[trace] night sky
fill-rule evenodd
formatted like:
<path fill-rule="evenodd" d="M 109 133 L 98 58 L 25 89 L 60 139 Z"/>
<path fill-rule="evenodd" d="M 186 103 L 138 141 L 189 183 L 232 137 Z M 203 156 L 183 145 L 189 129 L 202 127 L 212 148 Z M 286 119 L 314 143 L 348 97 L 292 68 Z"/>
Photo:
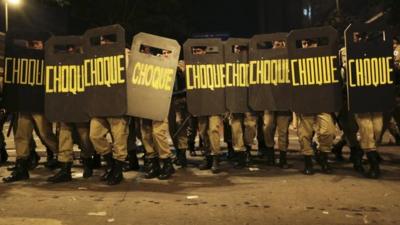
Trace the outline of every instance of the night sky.
<path fill-rule="evenodd" d="M 278 31 L 287 31 L 294 26 L 289 24 L 300 20 L 301 4 L 293 4 L 293 2 L 302 2 L 298 0 L 286 0 L 276 1 L 268 0 L 264 1 L 264 7 L 260 8 L 260 1 L 256 0 L 221 0 L 217 1 L 205 0 L 199 1 L 191 0 L 179 1 L 180 7 L 175 12 L 157 11 L 153 16 L 150 8 L 148 14 L 144 14 L 143 18 L 138 18 L 135 25 L 123 24 L 128 33 L 147 32 L 174 38 L 180 40 L 188 38 L 195 34 L 212 33 L 219 33 L 228 34 L 234 37 L 250 37 L 255 34 L 265 31 L 273 32 Z M 26 0 L 23 8 L 18 9 L 10 8 L 10 29 L 47 29 L 57 35 L 74 34 L 82 34 L 84 30 L 98 25 L 80 19 L 73 16 L 70 7 L 66 7 L 62 8 L 40 4 L 34 4 L 31 2 L 26 5 Z M 177 27 L 164 32 L 165 28 L 175 25 L 173 21 L 174 17 L 179 19 L 179 26 L 183 28 Z M 172 17 L 165 20 L 161 19 L 148 22 L 152 17 L 156 18 L 160 15 L 168 17 Z M 91 10 L 99 14 L 105 14 L 98 9 L 94 8 Z M 264 19 L 260 21 L 260 10 L 263 10 Z M 4 21 L 3 14 L 5 10 L 1 9 L 1 21 Z M 4 30 L 4 22 L 0 26 L 0 30 Z M 99 17 L 98 26 L 107 24 L 102 24 Z M 115 1 L 107 1 L 112 3 Z"/>

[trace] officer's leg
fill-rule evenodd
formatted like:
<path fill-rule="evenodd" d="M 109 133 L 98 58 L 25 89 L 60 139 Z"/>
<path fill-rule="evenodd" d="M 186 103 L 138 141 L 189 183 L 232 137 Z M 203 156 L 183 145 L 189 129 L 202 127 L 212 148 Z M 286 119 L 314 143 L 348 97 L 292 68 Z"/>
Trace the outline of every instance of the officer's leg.
<path fill-rule="evenodd" d="M 187 133 L 188 139 L 188 150 L 189 150 L 191 155 L 194 156 L 196 156 L 195 147 L 195 140 L 197 135 L 198 123 L 197 118 L 195 117 L 191 117 L 189 122 L 188 131 L 188 135 Z"/>
<path fill-rule="evenodd" d="M 171 158 L 172 154 L 168 142 L 168 122 L 166 121 L 152 121 L 152 133 L 154 144 L 160 158 L 160 159 L 164 159 Z"/>
<path fill-rule="evenodd" d="M 376 146 L 378 149 L 379 143 L 376 137 L 380 137 L 382 136 L 383 118 L 383 114 L 381 113 L 372 113 L 372 120 L 374 132 L 374 136 L 376 141 Z M 378 156 L 378 160 L 381 161 L 382 161 L 382 158 L 380 156 L 378 150 L 377 152 Z"/>
<path fill-rule="evenodd" d="M 155 148 L 156 148 L 159 155 L 160 159 L 163 164 L 159 175 L 158 178 L 162 180 L 170 178 L 175 171 L 173 166 L 171 156 L 172 158 L 172 153 L 169 146 L 168 139 L 168 122 L 166 121 L 152 121 L 152 134 L 154 142 Z"/>
<path fill-rule="evenodd" d="M 257 116 L 252 113 L 248 112 L 244 114 L 244 142 L 246 150 L 246 163 L 248 166 L 251 162 L 251 152 L 252 146 L 257 135 Z M 259 151 L 261 151 L 261 150 L 260 143 L 259 144 Z"/>
<path fill-rule="evenodd" d="M 36 134 L 41 142 L 46 148 L 46 156 L 47 154 L 46 160 L 45 167 L 51 170 L 53 170 L 59 167 L 59 163 L 55 154 L 47 145 L 40 134 L 39 130 L 36 125 L 35 123 L 34 126 L 34 130 Z M 32 137 L 31 144 L 31 149 L 29 159 L 30 157 L 30 169 L 32 169 L 36 167 L 40 158 L 39 154 L 35 151 L 37 146 L 35 141 Z M 56 135 L 56 139 L 58 142 L 58 135 Z"/>
<path fill-rule="evenodd" d="M 110 143 L 108 142 L 107 137 L 108 131 L 109 133 L 110 126 L 105 118 L 92 118 L 90 122 L 90 134 L 89 132 L 90 139 L 96 152 L 103 157 L 106 163 L 106 168 L 105 172 L 101 177 L 101 181 L 106 181 L 110 175 L 111 169 L 114 165 L 114 161 L 112 153 L 112 147 Z"/>
<path fill-rule="evenodd" d="M 335 119 L 338 124 L 339 128 L 343 131 L 343 133 L 338 142 L 334 143 L 332 147 L 331 151 L 335 156 L 336 161 L 344 161 L 343 154 L 343 148 L 346 144 L 346 140 L 345 135 L 346 126 L 348 126 L 347 121 L 346 115 L 348 114 L 347 109 L 347 107 L 343 107 Z"/>
<path fill-rule="evenodd" d="M 332 145 L 335 138 L 335 126 L 331 115 L 327 113 L 320 113 L 322 114 L 318 114 L 316 122 L 317 126 L 317 130 L 316 132 L 318 136 L 319 145 L 319 149 L 321 153 L 319 162 L 321 166 L 322 172 L 327 173 L 331 173 L 332 169 L 328 163 L 328 155 L 331 151 Z"/>
<path fill-rule="evenodd" d="M 231 118 L 232 139 L 233 148 L 235 152 L 236 156 L 236 159 L 235 168 L 242 168 L 246 166 L 246 162 L 245 157 L 246 159 L 246 153 L 244 144 L 244 140 L 243 136 L 244 136 L 243 128 L 242 123 L 243 125 L 243 114 L 233 114 Z"/>
<path fill-rule="evenodd" d="M 305 165 L 303 173 L 307 175 L 313 175 L 314 173 L 312 158 L 313 152 L 312 144 L 313 134 L 313 127 L 315 119 L 315 117 L 313 116 L 307 116 L 300 114 L 296 114 L 297 118 L 297 123 L 298 121 L 297 128 L 298 135 L 301 151 L 304 157 L 305 163 Z"/>
<path fill-rule="evenodd" d="M 278 112 L 277 115 L 276 120 L 278 136 L 278 148 L 280 153 L 279 162 L 279 167 L 280 167 L 284 169 L 289 168 L 289 165 L 287 163 L 287 157 L 286 157 L 289 144 L 289 128 L 291 121 L 291 112 Z"/>
<path fill-rule="evenodd" d="M 372 121 L 374 136 L 375 141 L 377 146 L 379 144 L 379 140 L 381 136 L 383 129 L 383 114 L 381 113 L 372 113 Z"/>
<path fill-rule="evenodd" d="M 274 141 L 276 122 L 275 116 L 275 112 L 264 111 L 263 120 L 264 121 L 263 126 L 263 130 L 264 138 L 266 146 L 267 164 L 271 166 L 275 165 L 275 156 L 274 149 L 275 141 Z"/>
<path fill-rule="evenodd" d="M 229 158 L 233 155 L 234 151 L 233 147 L 232 132 L 233 134 L 232 128 L 230 123 L 230 119 L 231 115 L 227 115 L 225 119 L 223 119 L 224 138 L 224 142 L 227 143 L 228 153 L 228 158 Z"/>
<path fill-rule="evenodd" d="M 205 154 L 204 162 L 199 165 L 199 169 L 202 170 L 206 170 L 211 169 L 212 165 L 212 161 L 211 150 L 209 135 L 208 131 L 209 127 L 209 117 L 205 116 L 203 116 L 197 118 L 199 131 L 199 135 L 200 137 L 203 141 L 204 142 Z"/>
<path fill-rule="evenodd" d="M 395 139 L 395 141 L 396 145 L 400 145 L 400 133 L 399 128 L 396 123 L 396 122 L 392 116 L 389 122 L 388 129 L 390 133 Z M 382 131 L 381 137 L 383 136 L 383 132 Z"/>
<path fill-rule="evenodd" d="M 141 119 L 140 130 L 141 130 L 142 142 L 145 148 L 146 154 L 146 159 L 147 161 L 145 171 L 145 177 L 146 179 L 150 179 L 154 178 L 158 176 L 160 172 L 160 168 L 158 154 L 155 148 L 153 137 L 153 132 L 152 121 L 147 119 Z"/>
<path fill-rule="evenodd" d="M 391 114 L 393 113 L 389 112 L 385 112 L 384 114 L 383 112 L 383 125 L 381 135 L 378 137 L 376 137 L 377 143 L 382 144 L 382 139 L 384 134 L 389 127 L 389 125 L 391 118 Z"/>
<path fill-rule="evenodd" d="M 168 114 L 168 122 L 169 132 L 171 136 L 173 146 L 174 146 L 176 158 L 175 156 L 175 162 L 177 162 L 178 155 L 178 140 L 176 132 L 179 128 L 179 124 L 178 120 L 182 120 L 180 118 L 180 114 L 178 111 L 177 100 L 175 99 L 173 99 L 171 103 L 170 110 Z"/>
<path fill-rule="evenodd" d="M 107 139 L 107 135 L 109 131 L 110 127 L 106 119 L 100 118 L 92 118 L 90 124 L 90 139 L 96 152 L 100 154 L 102 156 L 104 156 L 108 154 L 112 154 L 112 149 L 111 145 Z"/>
<path fill-rule="evenodd" d="M 369 172 L 365 175 L 370 178 L 379 178 L 380 174 L 378 155 L 377 151 L 375 135 L 374 130 L 373 119 L 371 113 L 363 113 L 361 114 L 356 114 L 356 120 L 358 124 L 359 128 L 360 138 L 360 145 L 363 151 L 366 152 L 370 166 Z"/>
<path fill-rule="evenodd" d="M 46 147 L 47 157 L 47 162 L 45 166 L 50 169 L 54 169 L 58 167 L 59 166 L 58 164 L 57 157 L 54 157 L 55 154 L 58 153 L 58 138 L 53 132 L 53 128 L 52 123 L 51 123 L 45 118 L 43 114 L 32 114 L 33 118 L 35 122 L 35 130 L 41 141 Z"/>
<path fill-rule="evenodd" d="M 219 158 L 221 150 L 220 142 L 221 134 L 221 126 L 222 120 L 221 116 L 210 116 L 209 119 L 209 125 L 208 134 L 210 142 L 210 145 L 213 161 L 212 165 L 211 170 L 213 173 L 218 173 L 220 172 L 219 165 Z"/>
<path fill-rule="evenodd" d="M 114 166 L 112 169 L 111 175 L 108 180 L 106 184 L 113 185 L 119 184 L 123 178 L 123 168 L 124 162 L 128 154 L 128 150 L 127 147 L 129 131 L 128 124 L 128 119 L 124 117 L 114 117 L 110 118 L 106 118 L 110 126 L 111 134 L 113 138 L 113 150 Z"/>
<path fill-rule="evenodd" d="M 16 149 L 16 153 L 17 159 L 25 159 L 29 156 L 30 146 L 30 142 L 33 137 L 34 123 L 31 115 L 27 113 L 19 113 L 18 118 L 18 123 L 14 139 Z"/>
<path fill-rule="evenodd" d="M 256 136 L 258 144 L 258 155 L 261 159 L 264 155 L 268 154 L 266 153 L 267 149 L 264 137 L 264 133 L 263 129 L 264 125 L 263 116 L 264 113 L 257 113 L 256 116 L 256 130 L 257 128 Z"/>
<path fill-rule="evenodd" d="M 58 142 L 57 138 L 53 132 L 52 128 L 52 124 L 45 118 L 43 114 L 32 114 L 32 117 L 38 130 L 38 134 L 43 142 L 44 145 L 50 149 L 53 153 L 57 153 L 58 151 Z"/>
<path fill-rule="evenodd" d="M 360 145 L 357 138 L 358 126 L 353 113 L 346 111 L 348 110 L 343 110 L 341 115 L 339 118 L 340 127 L 342 128 L 343 132 L 343 137 L 350 149 L 350 159 L 349 159 L 353 164 L 353 168 L 357 171 L 363 173 L 362 159 L 363 157 L 364 152 L 361 150 Z"/>
<path fill-rule="evenodd" d="M 88 123 L 76 123 L 74 125 L 78 134 L 81 150 L 81 156 L 80 154 L 83 164 L 83 177 L 86 178 L 91 177 L 93 173 L 93 158 L 94 152 L 95 154 L 94 148 L 90 140 L 90 124 Z M 61 136 L 61 131 L 60 134 Z"/>
<path fill-rule="evenodd" d="M 9 183 L 21 180 L 29 179 L 28 164 L 28 160 L 30 148 L 30 140 L 32 139 L 33 125 L 33 121 L 31 115 L 27 113 L 19 113 L 18 117 L 17 128 L 15 132 L 14 140 L 15 144 L 16 152 L 16 166 L 9 177 L 3 178 L 4 183 Z"/>
<path fill-rule="evenodd" d="M 132 170 L 136 171 L 140 169 L 139 162 L 138 162 L 136 141 L 137 133 L 136 135 L 135 123 L 134 118 L 131 117 L 129 121 L 129 127 L 128 146 L 128 155 L 126 159 L 128 162 L 124 167 L 124 171 L 128 171 Z"/>
<path fill-rule="evenodd" d="M 175 150 L 176 148 L 176 159 L 174 162 L 175 164 L 184 168 L 187 166 L 186 150 L 188 149 L 189 140 L 188 135 L 190 123 L 190 116 L 185 106 L 180 105 L 175 105 L 174 110 L 171 109 L 169 122 L 168 125 L 171 132 L 170 134 L 173 139 Z M 179 130 L 178 134 L 176 132 Z M 172 136 L 175 135 L 175 137 Z"/>
<path fill-rule="evenodd" d="M 181 124 L 185 121 L 179 121 L 179 126 L 183 126 L 183 127 L 179 133 L 178 132 L 177 139 L 178 149 L 181 150 L 182 153 L 184 157 L 184 161 L 186 161 L 186 151 L 188 148 L 188 137 L 187 132 L 188 134 L 188 128 L 189 124 L 188 122 L 185 124 Z M 182 119 L 185 119 L 183 116 Z"/>
<path fill-rule="evenodd" d="M 61 168 L 58 173 L 57 173 L 53 176 L 48 178 L 49 183 L 50 182 L 55 183 L 67 182 L 72 180 L 71 172 L 71 168 L 73 161 L 73 147 L 74 145 L 72 137 L 72 132 L 73 128 L 72 124 L 62 123 L 60 124 L 59 137 L 59 145 L 58 150 L 59 148 L 58 158 Z"/>

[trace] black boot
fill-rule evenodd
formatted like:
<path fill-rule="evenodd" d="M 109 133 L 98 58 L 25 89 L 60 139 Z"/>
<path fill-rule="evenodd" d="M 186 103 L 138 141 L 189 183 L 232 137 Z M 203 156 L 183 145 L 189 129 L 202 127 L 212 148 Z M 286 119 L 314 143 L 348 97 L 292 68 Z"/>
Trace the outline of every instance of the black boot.
<path fill-rule="evenodd" d="M 112 171 L 112 169 L 114 166 L 115 160 L 113 158 L 112 153 L 109 153 L 103 156 L 103 157 L 106 163 L 106 166 L 104 174 L 101 176 L 100 180 L 103 181 L 107 181 Z"/>
<path fill-rule="evenodd" d="M 188 149 L 190 153 L 191 156 L 195 156 L 197 155 L 195 149 L 195 142 L 190 141 L 188 144 Z"/>
<path fill-rule="evenodd" d="M 327 174 L 331 174 L 332 173 L 332 169 L 328 162 L 328 154 L 325 152 L 320 152 L 320 159 L 319 163 L 321 167 L 322 172 Z"/>
<path fill-rule="evenodd" d="M 274 148 L 272 147 L 267 147 L 266 151 L 267 161 L 267 165 L 270 166 L 274 166 L 275 164 L 275 155 Z"/>
<path fill-rule="evenodd" d="M 353 163 L 354 163 L 355 158 L 357 154 L 359 147 L 350 147 L 350 152 L 349 161 Z"/>
<path fill-rule="evenodd" d="M 6 183 L 10 183 L 18 181 L 25 180 L 29 179 L 28 165 L 28 161 L 25 159 L 17 159 L 15 169 L 14 169 L 9 177 L 3 178 L 3 182 Z"/>
<path fill-rule="evenodd" d="M 129 162 L 127 164 L 126 162 L 123 168 L 124 171 L 137 171 L 140 169 L 139 162 L 136 153 L 136 151 L 134 150 L 130 151 L 128 151 L 128 155 L 126 160 Z"/>
<path fill-rule="evenodd" d="M 95 153 L 93 157 L 93 169 L 97 169 L 101 168 L 101 157 L 100 155 Z"/>
<path fill-rule="evenodd" d="M 242 169 L 246 167 L 246 152 L 244 151 L 239 151 L 241 152 L 236 152 L 236 161 L 234 165 L 234 168 L 238 169 Z"/>
<path fill-rule="evenodd" d="M 213 159 L 211 155 L 206 155 L 203 162 L 199 165 L 199 169 L 202 170 L 207 170 L 211 169 L 213 161 Z"/>
<path fill-rule="evenodd" d="M 281 149 L 279 158 L 279 162 L 278 166 L 283 169 L 288 169 L 289 167 L 288 163 L 287 162 L 287 153 L 286 151 L 282 151 Z"/>
<path fill-rule="evenodd" d="M 51 161 L 49 160 L 54 159 L 54 152 L 52 151 L 48 148 L 46 148 L 47 160 L 47 161 Z"/>
<path fill-rule="evenodd" d="M 354 170 L 362 174 L 364 174 L 365 171 L 362 164 L 363 155 L 364 153 L 362 149 L 355 147 L 353 147 L 351 148 L 352 160 Z"/>
<path fill-rule="evenodd" d="M 47 161 L 45 165 L 46 168 L 50 170 L 54 170 L 60 167 L 60 163 L 58 161 L 57 157 L 55 157 L 53 152 L 50 149 L 46 148 L 47 157 Z"/>
<path fill-rule="evenodd" d="M 181 150 L 182 149 L 177 149 L 176 152 L 176 158 L 175 163 L 177 166 L 181 166 L 181 168 L 186 168 L 187 166 L 187 162 L 186 151 L 185 149 Z"/>
<path fill-rule="evenodd" d="M 304 159 L 305 165 L 303 173 L 306 175 L 313 175 L 314 173 L 313 165 L 312 156 L 304 156 Z"/>
<path fill-rule="evenodd" d="M 35 169 L 38 165 L 40 160 L 40 156 L 38 154 L 35 150 L 36 149 L 34 149 L 30 151 L 30 153 L 28 157 L 28 169 L 31 170 Z"/>
<path fill-rule="evenodd" d="M 177 165 L 175 166 L 179 166 L 181 165 L 179 160 L 180 154 L 179 148 L 178 150 L 176 147 L 175 151 L 175 155 L 172 162 L 173 162 L 173 164 Z"/>
<path fill-rule="evenodd" d="M 59 163 L 61 167 L 60 171 L 53 176 L 48 178 L 47 181 L 53 183 L 57 183 L 68 182 L 72 180 L 71 172 L 72 162 L 69 162 L 65 163 L 59 162 Z"/>
<path fill-rule="evenodd" d="M 123 179 L 123 166 L 125 162 L 117 160 L 114 160 L 113 166 L 110 172 L 108 177 L 107 178 L 107 184 L 110 185 L 116 185 L 120 183 Z"/>
<path fill-rule="evenodd" d="M 400 145 L 400 135 L 398 134 L 393 137 L 395 137 L 395 141 L 396 145 Z"/>
<path fill-rule="evenodd" d="M 155 157 L 156 158 L 148 158 L 147 161 L 147 168 L 145 170 L 145 178 L 148 179 L 152 179 L 158 177 L 160 173 L 160 169 L 159 158 Z"/>
<path fill-rule="evenodd" d="M 311 145 L 312 149 L 314 153 L 314 158 L 315 162 L 320 163 L 320 157 L 321 151 L 318 149 L 318 145 L 314 140 Z"/>
<path fill-rule="evenodd" d="M 370 166 L 369 170 L 366 175 L 369 178 L 374 179 L 378 179 L 380 176 L 379 156 L 379 155 L 377 151 L 370 151 L 372 152 L 367 152 L 367 156 Z"/>
<path fill-rule="evenodd" d="M 257 154 L 259 158 L 263 158 L 266 154 L 267 148 L 265 144 L 266 143 L 260 142 L 258 144 L 258 150 Z M 246 148 L 248 147 L 247 145 Z M 251 150 L 251 147 L 250 148 Z"/>
<path fill-rule="evenodd" d="M 171 158 L 165 158 L 167 159 L 162 159 L 163 164 L 162 168 L 158 177 L 158 179 L 163 180 L 169 179 L 175 171 L 174 167 L 173 166 Z"/>
<path fill-rule="evenodd" d="M 52 170 L 58 169 L 56 168 L 60 167 L 60 165 L 58 161 L 57 157 L 55 157 L 53 152 L 48 148 L 46 148 L 47 160 L 45 165 L 44 165 L 47 169 Z"/>
<path fill-rule="evenodd" d="M 245 162 L 248 167 L 252 162 L 251 150 L 252 150 L 251 146 L 246 146 L 245 158 Z"/>
<path fill-rule="evenodd" d="M 84 158 L 82 159 L 83 169 L 83 178 L 87 178 L 92 177 L 93 173 L 93 159 L 91 158 Z"/>
<path fill-rule="evenodd" d="M 346 141 L 342 139 L 343 140 L 341 140 L 335 144 L 333 146 L 331 151 L 335 156 L 336 161 L 340 162 L 344 161 L 343 154 L 343 147 L 345 146 L 346 142 Z"/>
<path fill-rule="evenodd" d="M 211 170 L 213 174 L 216 174 L 220 172 L 219 161 L 219 156 L 215 155 L 213 156 L 212 157 L 212 165 Z"/>
<path fill-rule="evenodd" d="M 8 154 L 5 148 L 5 146 L 4 146 L 0 148 L 0 164 L 5 163 L 7 162 L 8 158 Z"/>

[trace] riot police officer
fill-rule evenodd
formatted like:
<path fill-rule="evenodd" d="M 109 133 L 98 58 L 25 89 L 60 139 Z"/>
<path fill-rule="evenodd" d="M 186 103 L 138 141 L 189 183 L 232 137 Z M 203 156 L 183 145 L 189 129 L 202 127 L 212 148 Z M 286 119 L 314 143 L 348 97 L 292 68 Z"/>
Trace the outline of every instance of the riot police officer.
<path fill-rule="evenodd" d="M 313 175 L 314 173 L 312 157 L 314 153 L 312 145 L 313 136 L 316 134 L 318 138 L 319 146 L 319 150 L 321 151 L 320 156 L 318 161 L 321 167 L 323 173 L 331 173 L 332 169 L 328 162 L 328 154 L 330 153 L 333 142 L 335 135 L 335 128 L 334 123 L 332 117 L 329 113 L 307 114 L 302 114 L 296 113 L 298 121 L 298 134 L 300 145 L 301 151 L 304 157 L 305 164 L 303 173 L 306 175 Z M 317 47 L 317 42 L 314 40 L 302 40 L 302 48 L 310 48 Z"/>
<path fill-rule="evenodd" d="M 128 130 L 128 124 L 129 120 L 124 116 L 117 117 L 95 117 L 91 119 L 90 124 L 90 138 L 97 153 L 103 157 L 106 163 L 106 172 L 102 175 L 101 180 L 104 181 L 109 185 L 115 185 L 120 183 L 123 179 L 123 165 L 128 153 L 127 147 L 129 131 Z M 101 37 L 100 45 L 105 45 L 110 44 L 110 41 L 103 37 Z M 113 143 L 109 143 L 107 139 L 107 135 L 109 132 L 111 134 Z"/>
<path fill-rule="evenodd" d="M 169 147 L 168 138 L 168 119 L 166 118 L 162 121 L 158 121 L 146 119 L 141 119 L 140 124 L 141 133 L 142 137 L 142 141 L 146 151 L 146 159 L 148 161 L 145 167 L 145 179 L 151 179 L 156 177 L 161 180 L 169 179 L 175 171 L 172 161 L 172 153 Z M 163 50 L 161 57 L 168 57 L 171 52 L 167 50 Z M 160 160 L 162 163 L 162 167 L 160 167 Z"/>
<path fill-rule="evenodd" d="M 58 149 L 57 146 L 57 139 L 52 130 L 52 124 L 45 118 L 43 114 L 39 113 L 35 113 L 19 112 L 18 117 L 17 126 L 14 139 L 16 148 L 17 157 L 16 162 L 16 166 L 9 177 L 3 178 L 3 181 L 7 183 L 23 180 L 29 179 L 28 164 L 28 159 L 31 148 L 31 143 L 33 132 L 35 126 L 37 128 L 38 134 L 41 139 L 48 149 L 49 148 L 52 152 L 56 153 Z M 42 41 L 38 40 L 34 40 L 29 43 L 28 48 L 33 49 L 39 51 L 43 51 L 44 47 Z"/>

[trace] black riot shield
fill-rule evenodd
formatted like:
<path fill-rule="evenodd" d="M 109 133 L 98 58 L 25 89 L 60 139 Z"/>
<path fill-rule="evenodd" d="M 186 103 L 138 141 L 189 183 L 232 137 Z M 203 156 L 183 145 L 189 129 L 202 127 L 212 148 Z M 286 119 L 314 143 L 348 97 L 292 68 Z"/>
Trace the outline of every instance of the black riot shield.
<path fill-rule="evenodd" d="M 393 109 L 395 105 L 395 90 L 393 60 L 392 37 L 391 31 L 384 27 L 368 24 L 352 24 L 345 30 L 345 35 L 347 59 L 346 68 L 347 75 L 346 80 L 347 88 L 348 110 L 354 113 L 375 112 L 387 112 Z"/>
<path fill-rule="evenodd" d="M 311 28 L 307 29 L 291 31 L 288 37 L 288 47 L 289 57 L 291 61 L 289 66 L 291 74 L 292 90 L 292 111 L 299 113 L 311 113 L 334 112 L 339 111 L 342 105 L 341 79 L 338 67 L 337 46 L 337 31 L 333 28 L 329 26 L 327 27 Z"/>
<path fill-rule="evenodd" d="M 48 119 L 53 122 L 86 122 L 90 120 L 87 107 L 89 103 L 87 96 L 82 68 L 83 68 L 84 55 L 83 48 L 83 38 L 79 36 L 54 36 L 46 42 L 45 49 L 46 86 L 45 87 L 45 114 Z"/>
<path fill-rule="evenodd" d="M 125 30 L 119 25 L 110 25 L 112 26 L 101 27 L 87 30 L 84 35 L 84 49 L 86 57 L 83 64 L 84 66 L 85 85 L 88 93 L 89 109 L 89 113 L 90 117 L 106 117 L 121 116 L 126 114 L 127 107 L 126 84 L 126 76 L 125 35 Z"/>
<path fill-rule="evenodd" d="M 226 74 L 225 75 L 226 81 L 225 79 L 226 90 L 225 88 L 226 106 L 227 110 L 233 113 L 244 113 L 250 111 L 248 104 L 248 58 L 249 40 L 240 38 L 231 38 L 226 41 L 224 45 L 225 69 Z"/>
<path fill-rule="evenodd" d="M 44 69 L 44 44 L 50 36 L 50 33 L 44 32 L 14 31 L 9 31 L 6 36 L 5 62 L 4 69 L 5 74 L 4 81 L 4 102 L 7 110 L 13 112 L 29 112 L 44 113 L 44 80 L 45 76 Z"/>
<path fill-rule="evenodd" d="M 222 41 L 219 39 L 188 39 L 184 45 L 184 55 L 186 66 L 186 77 L 187 99 L 188 109 L 191 114 L 195 116 L 205 116 L 222 114 L 226 111 L 225 104 L 225 75 L 224 52 L 224 47 Z"/>
<path fill-rule="evenodd" d="M 177 41 L 159 36 L 143 33 L 139 33 L 134 37 L 130 54 L 127 78 L 128 82 L 127 86 L 128 106 L 128 115 L 143 118 L 159 121 L 167 119 L 170 107 L 175 78 L 180 52 L 180 46 Z"/>
<path fill-rule="evenodd" d="M 287 33 L 276 33 L 272 34 L 254 35 L 250 42 L 250 53 L 249 88 L 249 103 L 251 108 L 256 111 L 263 111 L 267 110 L 272 111 L 288 111 L 291 107 L 291 87 L 289 75 L 289 66 L 288 53 L 286 45 L 287 41 Z"/>

